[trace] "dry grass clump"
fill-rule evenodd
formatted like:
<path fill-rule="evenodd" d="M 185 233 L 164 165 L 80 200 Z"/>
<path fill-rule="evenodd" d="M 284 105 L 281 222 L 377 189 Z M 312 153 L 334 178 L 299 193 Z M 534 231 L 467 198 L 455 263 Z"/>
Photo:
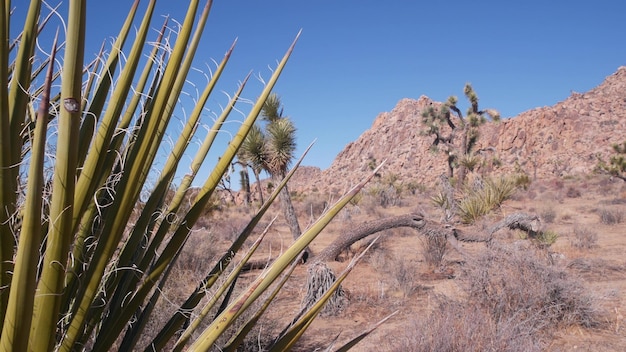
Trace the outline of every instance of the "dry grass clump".
<path fill-rule="evenodd" d="M 368 260 L 370 265 L 374 267 L 376 271 L 382 274 L 389 286 L 388 289 L 400 291 L 404 297 L 409 297 L 421 287 L 418 282 L 419 276 L 419 266 L 417 262 L 401 256 L 392 255 L 385 251 L 369 251 L 372 253 Z"/>
<path fill-rule="evenodd" d="M 602 208 L 598 210 L 598 212 L 602 223 L 606 225 L 614 225 L 623 222 L 624 218 L 624 213 L 621 209 L 617 208 Z"/>
<path fill-rule="evenodd" d="M 570 240 L 570 244 L 574 247 L 580 249 L 590 249 L 596 246 L 598 237 L 596 232 L 591 229 L 591 228 L 583 226 L 574 226 L 574 236 Z"/>
<path fill-rule="evenodd" d="M 569 198 L 578 198 L 582 196 L 582 195 L 581 191 L 577 188 L 571 186 L 567 188 L 566 195 Z"/>
<path fill-rule="evenodd" d="M 403 336 L 392 343 L 387 347 L 388 351 L 424 352 L 441 351 L 459 351 L 476 352 L 490 351 L 529 352 L 542 350 L 542 344 L 529 335 L 529 331 L 523 329 L 523 327 L 510 320 L 496 320 L 479 306 L 443 298 L 434 311 L 427 319 L 421 321 L 416 319 L 409 323 Z"/>
<path fill-rule="evenodd" d="M 576 258 L 567 264 L 567 268 L 574 270 L 578 273 L 583 275 L 586 279 L 593 280 L 605 280 L 611 277 L 616 277 L 623 278 L 626 274 L 626 264 L 621 263 L 617 264 L 600 258 Z"/>
<path fill-rule="evenodd" d="M 596 322 L 593 301 L 586 293 L 582 285 L 564 271 L 550 265 L 544 251 L 535 251 L 531 248 L 526 249 L 515 247 L 496 246 L 488 250 L 466 266 L 466 283 L 470 300 L 484 307 L 495 317 L 515 317 L 534 327 L 537 332 L 543 331 L 547 328 L 572 325 L 593 326 Z"/>
<path fill-rule="evenodd" d="M 402 293 L 404 297 L 408 297 L 417 291 L 420 286 L 417 282 L 419 270 L 417 263 L 402 257 L 392 257 L 390 265 L 386 270 L 388 275 L 392 280 L 394 288 L 398 289 Z"/>
<path fill-rule="evenodd" d="M 445 236 L 429 235 L 420 237 L 423 245 L 422 250 L 422 254 L 427 265 L 432 269 L 437 269 L 442 267 L 445 257 L 449 249 L 448 246 L 448 242 Z"/>
<path fill-rule="evenodd" d="M 553 223 L 557 216 L 557 213 L 553 206 L 547 206 L 540 210 L 539 215 L 543 222 L 548 223 Z"/>
<path fill-rule="evenodd" d="M 461 283 L 466 296 L 460 301 L 442 297 L 437 307 L 425 320 L 415 322 L 415 326 L 408 328 L 404 337 L 394 346 L 394 350 L 413 351 L 539 351 L 545 349 L 545 343 L 558 328 L 576 325 L 588 327 L 595 326 L 599 322 L 594 301 L 585 291 L 581 284 L 566 273 L 548 264 L 544 251 L 536 251 L 531 248 L 495 246 L 486 250 L 465 265 Z"/>

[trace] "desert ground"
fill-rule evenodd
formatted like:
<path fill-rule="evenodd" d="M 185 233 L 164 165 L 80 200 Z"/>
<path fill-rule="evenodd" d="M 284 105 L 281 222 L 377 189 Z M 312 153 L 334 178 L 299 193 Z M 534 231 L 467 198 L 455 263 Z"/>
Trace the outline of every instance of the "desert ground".
<path fill-rule="evenodd" d="M 624 318 L 626 307 L 626 182 L 604 175 L 590 175 L 564 179 L 534 180 L 525 188 L 520 188 L 499 207 L 472 224 L 454 224 L 462 233 L 479 234 L 508 215 L 520 212 L 540 216 L 541 228 L 554 236 L 547 240 L 529 239 L 523 231 L 504 229 L 496 232 L 490 242 L 460 242 L 462 253 L 448 244 L 438 249 L 429 244 L 424 235 L 412 228 L 399 228 L 383 231 L 357 242 L 337 260 L 326 264 L 337 273 L 341 272 L 352 258 L 378 237 L 376 241 L 343 283 L 346 300 L 340 311 L 318 317 L 294 350 L 301 351 L 325 350 L 336 339 L 334 350 L 387 316 L 396 313 L 351 350 L 358 351 L 573 351 L 622 351 L 626 345 Z M 170 311 L 194 288 L 197 281 L 211 264 L 210 258 L 217 256 L 249 218 L 253 208 L 223 205 L 198 224 L 170 281 L 174 283 L 163 290 L 167 299 L 160 308 L 165 312 Z M 311 245 L 313 252 L 318 253 L 344 232 L 363 222 L 395 215 L 419 212 L 429 221 L 440 222 L 443 212 L 431 201 L 437 191 L 436 187 L 419 187 L 410 191 L 399 187 L 395 198 L 382 200 L 372 185 L 363 190 L 361 195 L 344 209 Z M 300 264 L 247 343 L 246 350 L 262 350 L 262 344 L 283 329 L 298 312 L 306 293 L 308 264 Z M 277 205 L 259 229 L 268 224 L 273 216 L 278 216 L 254 260 L 260 261 L 273 259 L 291 243 L 291 237 Z M 300 195 L 293 193 L 302 228 L 310 224 L 334 198 L 320 195 Z M 239 279 L 242 285 L 260 275 L 263 270 L 250 270 Z"/>

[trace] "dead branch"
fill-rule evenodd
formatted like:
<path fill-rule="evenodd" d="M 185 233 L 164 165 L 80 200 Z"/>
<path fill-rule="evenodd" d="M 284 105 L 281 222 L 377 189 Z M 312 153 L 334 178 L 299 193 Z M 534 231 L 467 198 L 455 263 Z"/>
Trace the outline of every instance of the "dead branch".
<path fill-rule="evenodd" d="M 488 233 L 489 235 L 489 241 L 496 232 L 503 228 L 508 228 L 512 230 L 518 229 L 523 231 L 527 233 L 529 237 L 533 238 L 536 237 L 540 230 L 541 223 L 538 216 L 524 213 L 516 213 L 509 215 L 505 218 L 492 226 Z"/>
<path fill-rule="evenodd" d="M 314 258 L 314 262 L 321 262 L 334 261 L 341 252 L 347 249 L 356 242 L 368 236 L 381 231 L 399 227 L 411 227 L 420 230 L 426 225 L 423 214 L 411 213 L 362 223 L 351 230 L 339 236 L 328 246 Z"/>

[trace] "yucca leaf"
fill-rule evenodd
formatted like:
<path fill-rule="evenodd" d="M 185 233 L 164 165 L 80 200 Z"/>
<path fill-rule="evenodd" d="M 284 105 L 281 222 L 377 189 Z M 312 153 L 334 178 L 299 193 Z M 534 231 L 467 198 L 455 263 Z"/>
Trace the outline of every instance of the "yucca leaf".
<path fill-rule="evenodd" d="M 220 116 L 215 122 L 197 152 L 191 164 L 191 173 L 186 175 L 168 207 L 165 212 L 166 216 L 175 215 L 183 201 L 189 187 L 195 178 L 213 143 L 224 122 L 234 107 L 250 75 L 248 75 L 240 86 L 238 90 Z M 147 255 L 139 261 L 139 268 L 144 271 L 148 271 L 148 263 L 152 262 L 157 249 L 160 247 L 163 239 L 170 229 L 170 223 L 161 223 L 149 247 L 146 251 Z M 196 108 L 192 115 L 201 114 L 201 108 Z M 213 87 L 208 86 L 205 92 L 207 95 Z M 232 50 L 232 46 L 227 55 L 229 57 Z M 220 72 L 219 68 L 216 74 Z"/>
<path fill-rule="evenodd" d="M 96 126 L 101 116 L 104 105 L 109 94 L 113 78 L 118 65 L 124 44 L 127 38 L 137 11 L 139 0 L 135 0 L 131 7 L 114 44 L 102 72 L 94 95 L 90 100 L 90 105 L 83 118 L 80 130 L 80 138 L 78 147 L 80 151 L 78 165 L 82 165 L 88 150 L 93 154 L 102 150 L 98 148 L 88 148 L 94 135 L 105 140 L 110 135 L 106 132 L 113 119 L 117 117 L 125 101 L 126 94 L 122 92 L 129 89 L 134 73 L 145 39 L 156 0 L 151 0 L 146 11 L 129 58 L 125 66 L 124 72 L 120 77 L 121 82 L 116 83 L 116 91 L 109 101 L 111 106 L 107 108 L 106 114 L 108 118 L 98 130 L 100 133 L 95 134 Z M 101 131 L 105 131 L 104 135 L 100 137 Z M 82 206 L 78 208 L 85 210 Z"/>
<path fill-rule="evenodd" d="M 143 47 L 150 25 L 150 20 L 154 11 L 155 1 L 153 0 L 149 4 L 129 55 L 127 55 L 127 61 L 114 88 L 105 113 L 95 135 L 96 139 L 93 146 L 89 148 L 95 126 L 101 114 L 104 101 L 108 93 L 114 71 L 124 42 L 136 11 L 138 1 L 135 2 L 124 25 L 123 29 L 114 45 L 112 55 L 106 65 L 103 79 L 99 84 L 89 110 L 85 115 L 81 129 L 81 135 L 78 147 L 80 151 L 90 151 L 86 158 L 84 165 L 79 161 L 82 168 L 77 184 L 77 190 L 74 202 L 74 215 L 73 230 L 77 227 L 82 215 L 100 184 L 96 183 L 101 179 L 97 175 L 101 174 L 107 153 L 104 152 L 110 142 L 123 109 L 126 98 L 130 90 L 135 72 L 142 54 Z"/>
<path fill-rule="evenodd" d="M 246 79 L 220 117 L 216 122 L 197 153 L 192 164 L 192 174 L 185 178 L 167 208 L 159 219 L 150 220 L 155 212 L 156 208 L 152 203 L 158 203 L 159 199 L 164 197 L 183 152 L 190 140 L 195 126 L 198 122 L 204 105 L 229 58 L 233 48 L 232 46 L 222 63 L 207 86 L 190 117 L 185 129 L 181 135 L 179 141 L 170 155 L 170 159 L 165 164 L 165 169 L 161 179 L 157 184 L 157 188 L 152 194 L 145 206 L 129 240 L 126 244 L 118 262 L 120 266 L 127 266 L 133 263 L 139 263 L 136 268 L 140 272 L 147 272 L 148 268 L 159 248 L 163 239 L 169 231 L 171 223 L 162 219 L 176 215 L 187 191 L 207 154 L 214 139 L 224 121 L 234 106 L 245 85 Z M 131 287 L 134 288 L 140 277 L 131 271 L 120 276 L 108 286 L 117 288 L 115 295 L 110 303 L 114 306 L 120 306 L 121 302 L 128 293 Z M 138 249 L 140 242 L 144 237 L 151 222 L 153 223 L 150 229 L 159 228 L 146 251 Z M 115 315 L 110 315 L 107 320 L 115 321 Z M 142 258 L 142 252 L 147 255 Z"/>
<path fill-rule="evenodd" d="M 328 224 L 336 215 L 362 188 L 375 174 L 380 169 L 381 165 L 368 177 L 356 186 L 340 199 L 321 217 L 308 229 L 287 249 L 285 253 L 275 260 L 266 273 L 257 279 L 253 285 L 236 300 L 230 305 L 228 309 L 217 317 L 212 324 L 207 327 L 197 340 L 190 348 L 205 350 L 211 347 L 224 330 L 264 292 L 285 269 L 310 243 Z"/>
<path fill-rule="evenodd" d="M 8 100 L 4 102 L 6 110 L 2 111 L 2 120 L 1 163 L 2 191 L 0 197 L 0 247 L 0 287 L 8 287 L 11 281 L 10 272 L 12 272 L 13 251 L 15 242 L 8 217 L 15 215 L 16 207 L 17 184 L 23 141 L 20 134 L 23 127 L 28 107 L 29 98 L 28 94 L 31 84 L 31 78 L 30 73 L 36 40 L 37 24 L 41 6 L 41 1 L 31 1 L 22 30 L 22 39 L 15 60 L 15 67 L 11 73 L 11 82 L 8 82 L 9 73 L 5 72 L 1 75 L 4 81 L 3 90 L 8 86 Z M 0 295 L 0 324 L 3 324 L 9 294 L 3 291 Z M 2 39 L 4 47 L 9 34 L 9 20 L 3 27 L 5 35 Z M 9 18 L 9 2 L 4 2 L 4 18 Z M 8 51 L 2 50 L 2 57 L 8 62 Z"/>
<path fill-rule="evenodd" d="M 98 242 L 93 259 L 86 273 L 87 283 L 78 293 L 79 298 L 73 311 L 73 317 L 60 349 L 62 351 L 69 351 L 80 336 L 80 332 L 86 321 L 87 313 L 92 302 L 97 293 L 106 267 L 119 242 L 132 211 L 148 172 L 153 156 L 149 154 L 151 147 L 158 135 L 164 133 L 158 130 L 161 123 L 161 119 L 166 118 L 163 113 L 166 109 L 166 104 L 177 76 L 190 35 L 198 5 L 198 1 L 191 1 L 184 21 L 173 51 L 164 73 L 164 77 L 158 90 L 153 109 L 149 112 L 149 116 L 126 161 L 128 168 L 123 173 L 117 186 L 116 195 L 111 206 L 115 214 L 109 214 L 104 221 L 103 230 L 107 235 Z"/>
<path fill-rule="evenodd" d="M 181 351 L 191 336 L 200 325 L 218 300 L 226 291 L 236 279 L 244 266 L 254 253 L 277 218 L 275 216 L 266 227 L 262 233 L 243 257 L 239 264 L 238 264 L 228 276 L 224 282 L 212 296 L 197 316 L 189 325 L 181 335 L 174 347 L 174 351 Z"/>
<path fill-rule="evenodd" d="M 300 316 L 286 331 L 283 335 L 275 341 L 269 351 L 274 352 L 287 351 L 291 349 L 314 320 L 321 311 L 326 303 L 335 293 L 343 281 L 365 254 L 373 245 L 378 239 L 376 237 L 362 253 L 351 261 L 351 262 L 337 278 L 333 284 L 328 289 L 309 310 Z"/>
<path fill-rule="evenodd" d="M 117 159 L 117 153 L 122 145 L 125 137 L 127 133 L 123 133 L 129 126 L 135 111 L 140 101 L 141 93 L 144 89 L 153 67 L 159 48 L 159 44 L 163 36 L 167 23 L 166 19 L 146 63 L 146 64 L 134 90 L 135 92 L 117 128 L 117 132 L 112 141 L 108 147 L 105 162 L 100 169 L 100 181 L 95 183 L 100 184 L 104 184 L 114 165 Z M 92 209 L 82 214 L 81 225 L 76 239 L 74 245 L 72 258 L 74 258 L 73 264 L 71 270 L 72 276 L 68 278 L 66 297 L 70 297 L 74 294 L 75 281 L 83 271 L 83 263 L 87 262 L 86 250 L 84 245 L 86 237 L 97 235 L 92 232 L 94 218 L 97 213 L 96 209 Z M 90 207 L 96 206 L 92 202 Z"/>
<path fill-rule="evenodd" d="M 150 345 L 152 349 L 161 350 L 172 337 L 181 327 L 187 318 L 181 312 L 189 311 L 195 308 L 213 285 L 230 264 L 234 256 L 241 248 L 259 222 L 262 217 L 270 207 L 286 184 L 296 171 L 303 159 L 313 145 L 309 145 L 295 165 L 276 188 L 231 245 L 225 252 L 191 295 L 187 299 L 159 332 Z"/>
<path fill-rule="evenodd" d="M 392 317 L 396 315 L 400 311 L 396 311 L 384 318 L 362 333 L 348 342 L 334 352 L 346 352 L 353 348 L 354 346 L 376 329 L 383 324 Z"/>
<path fill-rule="evenodd" d="M 60 111 L 58 126 L 58 136 L 50 213 L 50 222 L 47 238 L 47 245 L 42 266 L 42 272 L 35 304 L 35 315 L 31 337 L 31 348 L 40 351 L 49 350 L 55 343 L 56 329 L 63 290 L 66 264 L 72 238 L 72 217 L 76 170 L 78 133 L 81 113 L 80 108 L 82 81 L 82 66 L 84 50 L 85 18 L 85 2 L 74 1 L 69 3 L 69 13 L 66 50 L 64 58 L 61 92 L 63 101 L 63 106 Z"/>
<path fill-rule="evenodd" d="M 46 140 L 49 101 L 58 33 L 53 42 L 53 48 L 46 77 L 46 88 L 43 93 L 36 119 L 36 124 L 32 142 L 30 163 L 25 204 L 23 208 L 24 218 L 20 233 L 20 238 L 15 263 L 5 321 L 2 332 L 2 350 L 24 351 L 28 349 L 28 340 L 31 328 L 35 295 L 37 285 L 36 280 L 38 261 L 32 259 L 39 256 L 39 250 L 42 234 L 42 223 L 41 219 L 42 197 L 44 182 L 44 156 Z"/>
<path fill-rule="evenodd" d="M 16 184 L 13 180 L 14 173 L 11 168 L 13 164 L 12 151 L 12 138 L 10 124 L 8 92 L 6 88 L 9 84 L 9 51 L 8 42 L 3 39 L 9 37 L 9 2 L 5 1 L 0 7 L 0 16 L 5 22 L 0 27 L 0 38 L 3 38 L 0 48 L 0 96 L 0 209 L 7 209 L 0 212 L 0 287 L 7 287 L 12 279 L 9 274 L 12 269 L 10 263 L 13 257 L 14 243 L 15 243 L 9 220 L 10 215 L 14 213 L 15 206 Z M 2 330 L 9 294 L 3 289 L 0 293 L 0 332 Z"/>
<path fill-rule="evenodd" d="M 302 256 L 302 252 L 301 255 L 293 261 L 291 265 L 285 272 L 281 280 L 279 281 L 274 289 L 267 298 L 263 304 L 257 311 L 237 332 L 226 345 L 220 349 L 224 352 L 235 352 L 240 345 L 242 344 L 249 333 L 254 328 L 264 312 L 265 312 L 272 302 L 274 300 L 297 266 L 301 262 Z"/>
<path fill-rule="evenodd" d="M 98 72 L 100 68 L 100 65 L 104 59 L 104 53 L 106 42 L 107 41 L 103 41 L 100 49 L 94 60 L 86 67 L 87 75 L 88 75 L 83 94 L 83 100 L 81 103 L 81 110 L 83 111 L 87 108 L 87 103 L 92 100 L 92 95 L 98 76 Z"/>
<path fill-rule="evenodd" d="M 215 189 L 218 185 L 222 177 L 229 167 L 239 147 L 258 116 L 264 101 L 271 91 L 292 52 L 299 35 L 298 35 L 281 61 L 245 120 L 238 131 L 228 145 L 226 150 L 223 154 L 200 190 L 190 209 L 182 221 L 183 226 L 179 226 L 170 241 L 171 251 L 165 250 L 163 254 L 157 261 L 152 271 L 148 276 L 147 281 L 154 279 L 154 277 L 159 275 L 170 260 L 171 257 L 183 243 L 189 232 L 192 225 L 196 222 Z"/>

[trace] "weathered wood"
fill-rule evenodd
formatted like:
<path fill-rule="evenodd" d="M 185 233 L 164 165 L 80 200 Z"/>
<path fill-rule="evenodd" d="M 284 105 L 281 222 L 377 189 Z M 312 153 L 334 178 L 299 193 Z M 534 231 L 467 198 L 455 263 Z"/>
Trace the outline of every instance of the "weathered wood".
<path fill-rule="evenodd" d="M 419 230 L 425 227 L 426 223 L 423 214 L 413 213 L 401 215 L 365 222 L 342 234 L 338 237 L 328 246 L 324 250 L 314 257 L 313 262 L 320 262 L 335 261 L 341 252 L 347 249 L 354 243 L 368 236 L 381 231 L 401 227 L 411 227 Z"/>
<path fill-rule="evenodd" d="M 495 224 L 490 228 L 489 233 L 490 238 L 493 237 L 493 234 L 503 228 L 508 228 L 512 230 L 518 229 L 523 231 L 527 233 L 531 237 L 536 237 L 540 230 L 541 223 L 540 218 L 536 215 L 532 214 L 520 213 L 522 212 L 509 215 L 505 218 L 499 222 Z"/>

